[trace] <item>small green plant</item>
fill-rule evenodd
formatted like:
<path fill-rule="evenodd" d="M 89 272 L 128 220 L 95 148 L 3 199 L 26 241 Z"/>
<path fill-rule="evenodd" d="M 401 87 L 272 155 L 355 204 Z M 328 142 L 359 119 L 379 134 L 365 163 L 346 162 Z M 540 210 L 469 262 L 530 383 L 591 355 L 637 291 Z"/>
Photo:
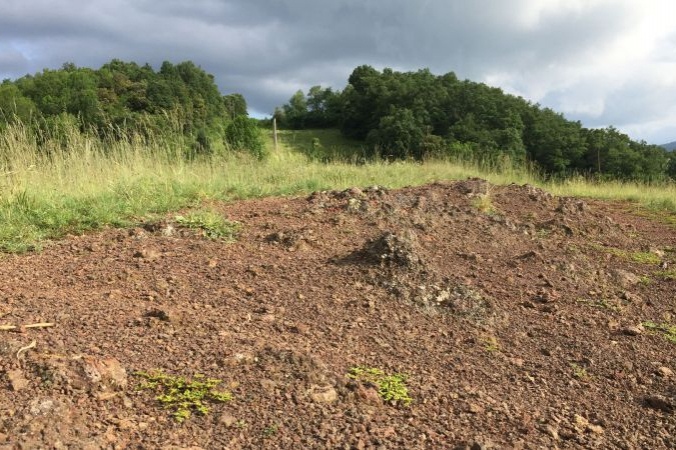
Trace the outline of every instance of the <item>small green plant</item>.
<path fill-rule="evenodd" d="M 476 195 L 472 201 L 472 206 L 479 210 L 481 212 L 485 214 L 491 215 L 497 212 L 497 210 L 493 204 L 491 197 L 490 192 L 486 192 L 488 193 Z"/>
<path fill-rule="evenodd" d="M 362 366 L 358 366 L 350 369 L 348 377 L 355 380 L 368 383 L 375 385 L 381 398 L 387 402 L 400 403 L 406 406 L 410 405 L 412 399 L 409 395 L 406 384 L 407 376 L 399 373 L 388 375 L 380 369 Z"/>
<path fill-rule="evenodd" d="M 496 337 L 492 336 L 489 336 L 483 339 L 484 349 L 488 352 L 496 352 L 500 350 L 500 346 L 498 341 Z"/>
<path fill-rule="evenodd" d="M 572 362 L 571 367 L 573 370 L 573 376 L 576 378 L 583 380 L 589 378 L 589 375 L 584 367 L 582 367 Z"/>
<path fill-rule="evenodd" d="M 623 309 L 622 306 L 604 298 L 596 300 L 586 299 L 577 299 L 577 302 L 595 308 L 611 310 L 617 312 L 622 312 Z"/>
<path fill-rule="evenodd" d="M 142 390 L 149 389 L 160 393 L 156 398 L 165 408 L 173 410 L 172 415 L 177 422 L 181 423 L 191 416 L 191 412 L 193 409 L 204 416 L 210 411 L 204 401 L 226 402 L 232 400 L 232 395 L 226 391 L 215 390 L 222 380 L 206 378 L 202 375 L 196 375 L 191 379 L 181 376 L 175 376 L 167 374 L 160 370 L 149 372 L 138 372 L 134 374 L 146 380 L 139 384 L 138 389 Z"/>
<path fill-rule="evenodd" d="M 210 239 L 219 239 L 229 241 L 234 240 L 241 227 L 239 223 L 226 220 L 221 215 L 214 211 L 210 210 L 200 210 L 192 212 L 185 216 L 179 215 L 175 216 L 175 220 L 179 225 L 183 227 L 203 230 L 203 234 Z"/>
<path fill-rule="evenodd" d="M 642 323 L 643 327 L 654 332 L 657 332 L 661 334 L 668 340 L 676 344 L 676 325 L 672 325 L 668 323 L 664 323 L 660 324 L 650 321 L 646 321 Z"/>
<path fill-rule="evenodd" d="M 269 438 L 275 435 L 278 431 L 278 425 L 276 424 L 272 424 L 264 429 L 263 432 L 264 437 Z"/>

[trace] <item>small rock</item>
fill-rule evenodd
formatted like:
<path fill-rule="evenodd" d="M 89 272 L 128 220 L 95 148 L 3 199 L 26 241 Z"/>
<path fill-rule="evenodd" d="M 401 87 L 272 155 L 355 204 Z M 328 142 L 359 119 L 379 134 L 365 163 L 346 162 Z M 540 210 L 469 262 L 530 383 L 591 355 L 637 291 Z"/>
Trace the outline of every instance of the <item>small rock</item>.
<path fill-rule="evenodd" d="M 589 420 L 584 417 L 577 414 L 575 414 L 574 417 L 574 424 L 576 428 L 581 429 L 586 429 L 589 424 Z"/>
<path fill-rule="evenodd" d="M 170 322 L 172 317 L 176 315 L 166 309 L 162 309 L 154 308 L 144 314 L 145 317 L 151 317 L 156 318 L 162 321 Z"/>
<path fill-rule="evenodd" d="M 656 373 L 660 376 L 664 378 L 668 378 L 673 377 L 674 373 L 670 368 L 662 366 L 657 369 Z"/>
<path fill-rule="evenodd" d="M 622 329 L 622 333 L 629 336 L 637 336 L 643 333 L 644 328 L 640 325 L 636 326 L 629 326 L 625 327 Z"/>
<path fill-rule="evenodd" d="M 236 423 L 237 419 L 233 416 L 227 413 L 222 415 L 219 419 L 219 423 L 225 425 L 226 427 L 230 427 Z"/>
<path fill-rule="evenodd" d="M 139 422 L 138 425 L 139 432 L 140 431 L 146 430 L 149 426 L 150 425 L 146 422 Z"/>
<path fill-rule="evenodd" d="M 467 411 L 473 414 L 478 414 L 483 412 L 484 410 L 484 408 L 479 405 L 474 403 L 469 403 L 468 406 Z"/>
<path fill-rule="evenodd" d="M 675 402 L 662 395 L 652 395 L 645 398 L 645 403 L 648 407 L 665 412 L 669 413 L 673 411 L 676 407 Z"/>
<path fill-rule="evenodd" d="M 640 303 L 642 302 L 642 298 L 638 295 L 628 291 L 624 291 L 621 295 L 621 298 L 629 302 L 634 303 Z"/>
<path fill-rule="evenodd" d="M 149 248 L 143 248 L 141 249 L 136 251 L 133 255 L 135 258 L 139 258 L 149 260 L 153 260 L 157 259 L 161 256 L 160 252 L 155 249 Z"/>
<path fill-rule="evenodd" d="M 604 429 L 600 425 L 590 424 L 588 425 L 587 426 L 587 430 L 591 431 L 593 433 L 598 434 L 602 434 L 604 433 Z"/>
<path fill-rule="evenodd" d="M 356 395 L 360 400 L 369 405 L 373 406 L 377 406 L 382 405 L 383 401 L 378 392 L 374 388 L 370 387 L 366 387 L 358 383 L 356 390 Z"/>
<path fill-rule="evenodd" d="M 319 386 L 315 385 L 310 388 L 309 393 L 311 399 L 316 403 L 333 403 L 338 400 L 338 395 L 335 389 L 331 386 Z"/>
<path fill-rule="evenodd" d="M 127 396 L 124 396 L 123 399 L 123 404 L 125 408 L 131 408 L 133 407 L 133 403 L 131 399 Z"/>
<path fill-rule="evenodd" d="M 122 431 L 124 430 L 128 430 L 134 428 L 134 424 L 131 420 L 127 418 L 122 418 L 124 419 L 120 419 L 117 423 L 117 428 Z"/>
<path fill-rule="evenodd" d="M 620 269 L 616 269 L 611 272 L 611 275 L 618 284 L 625 288 L 638 284 L 640 281 L 640 277 L 630 272 Z"/>
<path fill-rule="evenodd" d="M 13 391 L 19 391 L 28 387 L 30 382 L 24 377 L 22 370 L 16 369 L 18 370 L 12 370 L 7 372 L 7 377 Z"/>
<path fill-rule="evenodd" d="M 268 392 L 271 393 L 275 391 L 277 387 L 277 383 L 275 381 L 268 379 L 262 379 L 261 381 L 260 379 L 260 384 L 263 389 Z"/>
<path fill-rule="evenodd" d="M 102 383 L 107 387 L 117 390 L 122 390 L 126 388 L 128 383 L 126 370 L 116 358 L 107 358 L 101 359 L 86 355 L 81 358 L 83 372 L 87 381 L 93 384 Z"/>
<path fill-rule="evenodd" d="M 559 440 L 560 438 L 557 428 L 551 425 L 546 425 L 544 429 L 546 433 L 556 440 Z"/>

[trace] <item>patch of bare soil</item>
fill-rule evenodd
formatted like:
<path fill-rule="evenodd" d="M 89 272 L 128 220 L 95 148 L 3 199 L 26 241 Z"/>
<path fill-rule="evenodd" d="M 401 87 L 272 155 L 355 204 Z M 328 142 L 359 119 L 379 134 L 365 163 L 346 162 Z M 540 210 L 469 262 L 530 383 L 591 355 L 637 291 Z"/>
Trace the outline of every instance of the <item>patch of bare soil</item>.
<path fill-rule="evenodd" d="M 213 241 L 183 229 L 168 216 L 164 222 L 64 239 L 40 253 L 0 259 L 0 324 L 21 327 L 0 332 L 0 448 L 325 449 L 396 449 L 583 448 L 676 449 L 676 342 L 669 340 L 668 327 L 676 325 L 676 229 L 630 212 L 630 205 L 556 197 L 530 186 L 493 186 L 482 180 L 471 180 L 390 191 L 379 187 L 315 193 L 307 198 L 254 200 L 216 206 L 227 219 L 242 223 L 236 242 Z M 209 403 L 210 411 L 178 423 L 149 390 L 139 390 L 143 373 L 154 369 L 190 377 L 199 374 L 219 380 L 234 398 L 227 403 Z M 356 366 L 381 369 L 387 374 L 406 374 L 411 404 L 383 401 L 372 383 L 346 376 Z M 52 322 L 52 328 L 20 326 Z"/>

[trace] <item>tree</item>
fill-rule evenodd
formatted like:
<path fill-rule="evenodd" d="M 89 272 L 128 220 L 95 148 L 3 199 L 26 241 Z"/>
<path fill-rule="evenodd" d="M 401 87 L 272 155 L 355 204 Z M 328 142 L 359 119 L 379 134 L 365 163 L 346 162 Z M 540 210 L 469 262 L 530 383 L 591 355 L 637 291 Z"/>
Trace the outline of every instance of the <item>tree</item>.
<path fill-rule="evenodd" d="M 401 158 L 412 157 L 418 159 L 423 158 L 423 141 L 426 134 L 424 128 L 416 119 L 412 111 L 405 108 L 397 108 L 393 107 L 390 114 L 381 118 L 378 128 L 371 130 L 367 138 L 367 142 L 375 154 L 395 158 Z"/>
<path fill-rule="evenodd" d="M 294 129 L 304 129 L 308 111 L 308 105 L 306 97 L 302 90 L 298 90 L 291 98 L 288 104 L 284 105 L 283 109 L 284 111 L 284 125 Z"/>
<path fill-rule="evenodd" d="M 231 119 L 233 119 L 238 116 L 248 116 L 247 105 L 245 98 L 240 94 L 232 94 L 224 96 L 223 99 L 227 116 Z"/>

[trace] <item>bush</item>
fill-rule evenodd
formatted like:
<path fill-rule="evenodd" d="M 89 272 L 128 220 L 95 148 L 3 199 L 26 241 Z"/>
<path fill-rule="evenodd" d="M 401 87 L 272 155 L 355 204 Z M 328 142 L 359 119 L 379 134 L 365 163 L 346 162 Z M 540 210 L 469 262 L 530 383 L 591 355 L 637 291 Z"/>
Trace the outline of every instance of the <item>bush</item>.
<path fill-rule="evenodd" d="M 256 120 L 243 116 L 239 116 L 234 118 L 232 122 L 227 127 L 225 133 L 225 140 L 226 146 L 235 151 L 245 151 L 256 157 L 257 159 L 262 160 L 267 157 L 267 151 L 265 147 L 263 137 Z"/>

